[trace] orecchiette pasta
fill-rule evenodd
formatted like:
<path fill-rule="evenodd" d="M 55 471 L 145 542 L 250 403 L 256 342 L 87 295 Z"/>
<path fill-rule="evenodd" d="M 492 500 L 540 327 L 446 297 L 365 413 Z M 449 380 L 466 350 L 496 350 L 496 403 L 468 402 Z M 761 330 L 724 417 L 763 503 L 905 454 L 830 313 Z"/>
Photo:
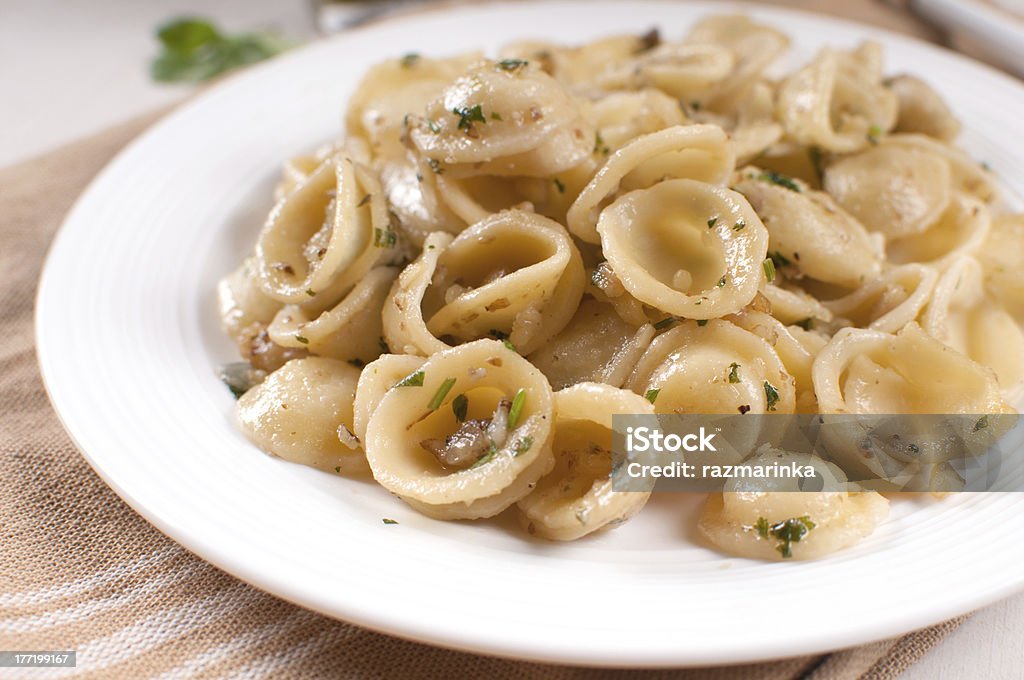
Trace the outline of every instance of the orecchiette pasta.
<path fill-rule="evenodd" d="M 437 353 L 383 395 L 369 420 L 363 445 L 376 481 L 420 511 L 441 519 L 468 519 L 493 516 L 523 498 L 552 467 L 551 439 L 554 410 L 551 388 L 541 372 L 499 341 L 481 340 Z M 452 405 L 460 396 L 466 400 L 464 413 Z"/>
<path fill-rule="evenodd" d="M 533 537 L 570 541 L 624 522 L 644 507 L 651 489 L 616 490 L 619 435 L 611 416 L 631 413 L 673 422 L 678 414 L 714 416 L 728 436 L 721 460 L 808 463 L 829 482 L 818 492 L 731 480 L 704 507 L 699 526 L 710 543 L 727 553 L 764 559 L 816 558 L 854 544 L 884 520 L 889 502 L 833 465 L 798 452 L 780 418 L 722 418 L 742 414 L 815 414 L 816 435 L 836 450 L 834 460 L 885 478 L 900 457 L 862 451 L 864 422 L 843 418 L 892 414 L 1005 414 L 1024 388 L 1024 216 L 1006 213 L 993 174 L 952 143 L 961 124 L 931 86 L 907 73 L 886 79 L 880 45 L 824 50 L 789 76 L 771 68 L 790 40 L 773 27 L 732 14 L 700 20 L 683 39 L 667 39 L 658 32 L 613 36 L 574 46 L 524 40 L 492 52 L 444 56 L 409 54 L 372 67 L 347 103 L 345 136 L 285 161 L 269 216 L 243 265 L 220 281 L 218 296 L 221 324 L 243 359 L 220 370 L 236 395 L 239 425 L 257 446 L 275 456 L 341 474 L 369 470 L 377 482 L 419 512 L 437 519 L 479 519 L 510 511 Z M 906 489 L 955 489 L 960 479 L 948 465 L 921 458 Z"/>
<path fill-rule="evenodd" d="M 654 409 L 647 400 L 635 394 L 599 383 L 581 383 L 554 393 L 556 418 L 554 422 L 552 443 L 555 459 L 555 468 L 537 483 L 536 488 L 518 503 L 528 533 L 558 540 L 573 540 L 603 528 L 620 524 L 640 511 L 648 499 L 650 493 L 614 491 L 612 487 L 611 470 L 612 415 L 616 413 L 651 413 Z"/>
<path fill-rule="evenodd" d="M 287 460 L 312 466 L 327 471 L 357 472 L 366 468 L 366 462 L 360 441 L 353 432 L 353 405 L 359 373 L 357 369 L 341 361 L 317 356 L 292 360 L 274 372 L 263 382 L 245 393 L 238 401 L 238 416 L 243 430 L 263 450 Z"/>

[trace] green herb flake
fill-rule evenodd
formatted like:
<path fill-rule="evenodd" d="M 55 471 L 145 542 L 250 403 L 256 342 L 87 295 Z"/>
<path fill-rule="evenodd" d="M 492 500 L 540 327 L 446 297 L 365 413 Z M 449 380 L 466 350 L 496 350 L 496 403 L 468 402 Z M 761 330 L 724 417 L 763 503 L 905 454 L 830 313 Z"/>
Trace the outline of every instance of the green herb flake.
<path fill-rule="evenodd" d="M 451 407 L 456 420 L 461 423 L 465 421 L 468 413 L 469 400 L 465 394 L 459 394 L 452 402 Z"/>
<path fill-rule="evenodd" d="M 436 174 L 440 175 L 444 173 L 444 169 L 441 164 L 438 160 L 432 158 L 428 158 L 427 163 L 431 170 Z"/>
<path fill-rule="evenodd" d="M 441 405 L 444 399 L 458 380 L 452 376 L 443 381 L 428 404 L 428 411 L 436 411 Z"/>
<path fill-rule="evenodd" d="M 468 134 L 473 128 L 473 124 L 477 122 L 486 124 L 486 118 L 483 113 L 482 106 L 478 104 L 472 107 L 453 108 L 452 113 L 460 118 L 457 126 L 459 130 L 465 130 Z"/>
<path fill-rule="evenodd" d="M 509 58 L 497 62 L 497 67 L 501 70 L 508 72 L 515 73 L 528 66 L 529 61 L 513 58 Z"/>
<path fill-rule="evenodd" d="M 389 229 L 374 228 L 374 246 L 382 248 L 391 248 L 395 246 L 397 241 L 397 233 Z"/>
<path fill-rule="evenodd" d="M 371 199 L 371 194 L 365 194 L 357 204 L 356 208 L 365 206 Z"/>
<path fill-rule="evenodd" d="M 763 262 L 763 269 L 766 277 L 766 281 L 770 283 L 774 281 L 776 277 L 776 271 L 774 263 L 771 258 L 766 258 Z"/>
<path fill-rule="evenodd" d="M 340 473 L 341 472 L 341 468 L 340 466 L 337 466 L 333 468 L 336 473 Z"/>
<path fill-rule="evenodd" d="M 758 175 L 757 179 L 775 184 L 792 191 L 799 193 L 801 192 L 801 188 L 792 178 L 772 170 L 767 170 Z"/>
<path fill-rule="evenodd" d="M 442 130 L 440 124 L 436 121 L 432 119 L 428 118 L 425 119 L 425 123 L 430 131 L 434 134 L 440 134 Z"/>
<path fill-rule="evenodd" d="M 727 282 L 727 278 L 724 274 L 718 281 L 716 284 L 716 287 L 721 288 L 725 286 Z"/>
<path fill-rule="evenodd" d="M 717 223 L 718 221 L 718 217 L 714 216 L 707 220 L 707 225 L 709 229 L 714 227 Z"/>
<path fill-rule="evenodd" d="M 669 328 L 675 324 L 677 320 L 675 316 L 669 316 L 655 323 L 653 326 L 656 330 L 663 330 Z"/>
<path fill-rule="evenodd" d="M 529 451 L 533 444 L 533 437 L 529 436 L 525 436 L 517 441 L 514 451 L 514 457 L 518 457 Z"/>
<path fill-rule="evenodd" d="M 768 252 L 767 255 L 772 261 L 776 269 L 779 269 L 783 267 L 789 266 L 793 263 L 789 259 L 776 250 L 775 252 Z"/>
<path fill-rule="evenodd" d="M 698 100 L 692 100 L 690 103 L 690 108 L 694 111 L 699 111 L 701 108 L 701 102 Z"/>
<path fill-rule="evenodd" d="M 516 393 L 513 399 L 508 416 L 508 430 L 514 429 L 520 420 L 525 403 L 527 394 L 524 388 L 520 388 Z"/>
<path fill-rule="evenodd" d="M 660 392 L 660 389 L 648 389 L 644 395 L 646 400 L 653 404 L 655 403 Z"/>
<path fill-rule="evenodd" d="M 698 327 L 704 327 L 708 325 L 709 321 L 710 320 L 704 319 L 700 319 L 702 320 L 697 320 L 696 324 L 697 323 Z"/>
<path fill-rule="evenodd" d="M 595 142 L 594 146 L 593 153 L 598 154 L 607 155 L 610 153 L 610 149 L 603 139 L 599 131 L 595 135 Z"/>
<path fill-rule="evenodd" d="M 737 231 L 737 232 L 742 230 L 747 226 L 744 220 L 741 218 L 734 223 L 733 228 L 732 226 L 733 231 Z"/>
<path fill-rule="evenodd" d="M 414 66 L 420 61 L 421 55 L 417 53 L 408 53 L 403 56 L 399 59 L 400 65 L 404 68 L 410 68 Z"/>
<path fill-rule="evenodd" d="M 310 344 L 309 343 L 309 339 L 299 334 L 295 334 L 295 340 L 301 344 L 306 345 Z"/>
<path fill-rule="evenodd" d="M 734 362 L 735 363 L 730 364 L 730 370 L 728 376 L 728 382 L 732 384 L 736 384 L 740 383 L 740 379 L 738 375 L 739 364 Z"/>
<path fill-rule="evenodd" d="M 563 194 L 565 193 L 565 186 L 558 178 L 554 178 L 553 181 L 558 191 Z"/>
<path fill-rule="evenodd" d="M 989 424 L 987 415 L 980 418 L 973 426 L 973 432 L 979 432 L 979 431 L 987 428 Z"/>
<path fill-rule="evenodd" d="M 395 387 L 422 387 L 424 383 L 424 371 L 419 370 L 406 377 L 396 384 Z"/>
<path fill-rule="evenodd" d="M 383 524 L 388 525 L 395 525 L 399 524 L 397 521 L 389 518 L 383 518 L 382 520 Z"/>
<path fill-rule="evenodd" d="M 315 297 L 316 293 L 316 292 L 311 289 L 307 289 L 305 292 L 307 296 L 311 297 Z"/>
<path fill-rule="evenodd" d="M 474 469 L 482 466 L 491 461 L 495 456 L 497 452 L 497 447 L 495 443 L 491 442 L 488 452 L 474 463 L 469 469 Z"/>
<path fill-rule="evenodd" d="M 777 402 L 779 401 L 780 396 L 777 389 L 767 381 L 764 381 L 763 386 L 766 398 L 766 410 L 770 412 L 775 411 Z"/>
<path fill-rule="evenodd" d="M 503 119 L 500 113 L 496 112 L 492 112 L 490 115 L 490 119 L 497 121 L 502 121 Z"/>
<path fill-rule="evenodd" d="M 880 139 L 883 134 L 881 127 L 876 124 L 870 127 L 867 134 L 867 138 L 870 144 L 874 145 L 878 144 Z"/>
<path fill-rule="evenodd" d="M 770 525 L 767 519 L 763 517 L 759 517 L 754 527 L 755 530 L 761 538 L 767 539 L 769 537 Z"/>
<path fill-rule="evenodd" d="M 507 338 L 503 338 L 501 341 L 505 347 L 511 351 L 518 353 L 516 346 Z"/>

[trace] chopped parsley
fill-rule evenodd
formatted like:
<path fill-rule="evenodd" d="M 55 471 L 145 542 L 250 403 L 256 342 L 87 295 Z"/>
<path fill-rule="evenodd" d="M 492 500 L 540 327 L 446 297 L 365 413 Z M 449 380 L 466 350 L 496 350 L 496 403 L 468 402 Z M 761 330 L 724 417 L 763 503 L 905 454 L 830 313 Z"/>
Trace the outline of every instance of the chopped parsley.
<path fill-rule="evenodd" d="M 716 225 L 718 221 L 718 217 L 714 216 L 707 220 L 707 224 L 708 228 L 712 228 Z"/>
<path fill-rule="evenodd" d="M 599 153 L 604 155 L 608 155 L 610 153 L 610 149 L 604 141 L 599 131 L 595 135 L 595 143 L 593 151 L 595 154 Z"/>
<path fill-rule="evenodd" d="M 763 262 L 763 267 L 766 279 L 769 283 L 774 281 L 776 277 L 776 271 L 774 263 L 771 258 L 766 258 Z"/>
<path fill-rule="evenodd" d="M 770 412 L 775 411 L 777 402 L 778 402 L 780 397 L 776 388 L 768 382 L 766 380 L 763 385 L 766 398 L 766 410 Z"/>
<path fill-rule="evenodd" d="M 503 119 L 500 113 L 499 113 L 495 111 L 490 114 L 490 118 L 493 120 L 498 121 L 502 121 Z"/>
<path fill-rule="evenodd" d="M 807 515 L 799 517 L 792 518 L 773 524 L 763 517 L 759 517 L 753 528 L 761 539 L 776 538 L 779 542 L 776 548 L 784 560 L 792 557 L 792 544 L 800 542 L 810 531 L 816 528 L 816 524 Z"/>
<path fill-rule="evenodd" d="M 432 119 L 428 118 L 425 121 L 425 122 L 429 130 L 434 134 L 440 134 L 442 130 L 440 124 L 436 121 Z"/>
<path fill-rule="evenodd" d="M 497 67 L 501 70 L 508 72 L 515 73 L 521 70 L 527 66 L 529 62 L 525 60 L 513 58 L 508 58 L 497 62 Z"/>
<path fill-rule="evenodd" d="M 475 122 L 486 123 L 486 118 L 483 113 L 482 106 L 478 104 L 472 107 L 453 108 L 452 113 L 459 117 L 458 130 L 465 130 L 468 134 L 473 128 Z"/>
<path fill-rule="evenodd" d="M 389 518 L 383 518 L 382 520 L 383 524 L 388 525 L 395 525 L 399 524 L 397 521 Z"/>
<path fill-rule="evenodd" d="M 340 466 L 337 466 L 333 468 L 336 473 L 340 473 L 341 472 L 341 468 Z"/>
<path fill-rule="evenodd" d="M 716 287 L 720 288 L 725 286 L 727 282 L 727 278 L 724 274 L 718 281 L 716 285 Z"/>
<path fill-rule="evenodd" d="M 444 173 L 444 169 L 441 164 L 438 160 L 432 158 L 428 158 L 427 163 L 431 170 L 436 174 L 440 175 Z"/>
<path fill-rule="evenodd" d="M 453 413 L 457 421 L 461 423 L 465 421 L 467 416 L 469 402 L 468 397 L 464 394 L 460 394 L 453 400 L 451 405 Z"/>
<path fill-rule="evenodd" d="M 516 393 L 513 399 L 508 416 L 508 429 L 511 430 L 517 425 L 521 417 L 525 403 L 527 394 L 524 388 L 520 388 Z"/>
<path fill-rule="evenodd" d="M 306 292 L 307 296 L 314 297 L 315 297 L 316 293 L 316 292 L 311 289 L 308 289 L 304 292 Z"/>
<path fill-rule="evenodd" d="M 400 58 L 400 65 L 404 68 L 409 68 L 415 66 L 420 59 L 420 55 L 417 53 L 408 53 Z"/>
<path fill-rule="evenodd" d="M 306 345 L 310 344 L 309 343 L 309 339 L 299 334 L 295 334 L 295 340 L 300 343 Z"/>
<path fill-rule="evenodd" d="M 980 418 L 973 426 L 973 432 L 977 432 L 984 429 L 988 427 L 988 416 L 986 415 Z"/>
<path fill-rule="evenodd" d="M 737 220 L 732 227 L 733 231 L 740 231 L 746 227 L 746 222 L 742 219 Z"/>
<path fill-rule="evenodd" d="M 495 456 L 497 452 L 497 447 L 494 442 L 491 442 L 488 452 L 474 463 L 469 469 L 473 469 L 481 466 L 491 461 Z"/>
<path fill-rule="evenodd" d="M 870 144 L 877 145 L 883 133 L 881 128 L 877 124 L 870 126 L 867 134 L 867 138 Z"/>
<path fill-rule="evenodd" d="M 422 387 L 424 383 L 424 371 L 419 370 L 406 377 L 396 384 L 395 387 Z"/>
<path fill-rule="evenodd" d="M 709 320 L 705 319 L 701 319 L 696 322 L 699 327 L 702 327 L 707 326 Z"/>
<path fill-rule="evenodd" d="M 371 199 L 371 194 L 367 194 L 362 197 L 360 201 L 358 202 L 356 207 L 362 207 L 368 203 Z"/>
<path fill-rule="evenodd" d="M 669 316 L 653 324 L 653 327 L 657 330 L 663 330 L 668 328 L 674 325 L 677 321 L 676 317 Z"/>
<path fill-rule="evenodd" d="M 441 405 L 444 399 L 458 380 L 452 376 L 443 381 L 428 404 L 428 409 L 431 411 L 436 411 Z"/>
<path fill-rule="evenodd" d="M 516 347 L 508 338 L 503 338 L 501 341 L 505 347 L 511 351 L 519 353 Z"/>
<path fill-rule="evenodd" d="M 740 383 L 740 379 L 738 375 L 739 364 L 734 362 L 735 363 L 730 364 L 730 371 L 728 375 L 728 379 L 729 383 L 734 384 Z"/>
<path fill-rule="evenodd" d="M 768 170 L 761 173 L 757 178 L 762 181 L 770 182 L 795 192 L 800 193 L 801 189 L 797 183 L 792 178 L 772 170 Z"/>
<path fill-rule="evenodd" d="M 767 254 L 769 259 L 771 259 L 775 268 L 777 269 L 788 266 L 792 264 L 790 260 L 778 251 L 773 252 L 769 251 Z"/>
<path fill-rule="evenodd" d="M 517 457 L 526 453 L 532 446 L 534 439 L 530 436 L 525 436 L 517 441 L 514 451 L 514 456 Z"/>
<path fill-rule="evenodd" d="M 558 191 L 563 194 L 565 193 L 565 187 L 564 183 L 559 180 L 558 178 L 554 178 L 553 181 Z"/>
<path fill-rule="evenodd" d="M 660 389 L 648 389 L 644 395 L 646 400 L 653 404 L 655 403 L 658 396 L 660 392 Z"/>
<path fill-rule="evenodd" d="M 374 240 L 373 244 L 375 247 L 386 248 L 391 248 L 395 246 L 397 241 L 397 233 L 389 229 L 374 228 Z"/>

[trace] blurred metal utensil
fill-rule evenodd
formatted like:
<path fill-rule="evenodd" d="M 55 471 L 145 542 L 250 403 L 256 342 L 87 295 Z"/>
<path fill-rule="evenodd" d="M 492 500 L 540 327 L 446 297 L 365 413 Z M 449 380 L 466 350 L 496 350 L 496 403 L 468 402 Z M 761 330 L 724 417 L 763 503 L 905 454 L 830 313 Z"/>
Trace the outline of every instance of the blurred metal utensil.
<path fill-rule="evenodd" d="M 1024 20 L 1014 13 L 979 0 L 907 0 L 906 6 L 915 13 L 946 31 L 955 45 L 970 52 L 975 52 L 988 60 L 1024 78 Z"/>
<path fill-rule="evenodd" d="M 428 0 L 314 0 L 314 17 L 317 29 L 321 34 L 328 35 L 349 28 L 370 22 L 376 19 L 414 5 L 422 4 Z"/>

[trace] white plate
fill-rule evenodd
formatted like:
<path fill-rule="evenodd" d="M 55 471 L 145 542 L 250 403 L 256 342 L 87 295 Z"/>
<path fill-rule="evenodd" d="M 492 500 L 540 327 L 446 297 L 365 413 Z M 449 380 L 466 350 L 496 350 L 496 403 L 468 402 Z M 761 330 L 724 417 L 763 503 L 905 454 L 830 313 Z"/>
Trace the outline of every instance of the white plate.
<path fill-rule="evenodd" d="M 214 317 L 214 283 L 246 253 L 267 208 L 280 161 L 337 134 L 346 97 L 365 68 L 377 60 L 411 51 L 442 54 L 533 36 L 573 42 L 616 31 L 642 31 L 657 23 L 669 37 L 679 37 L 700 16 L 729 9 L 721 3 L 539 3 L 480 6 L 397 19 L 309 46 L 226 81 L 164 119 L 118 156 L 79 200 L 55 242 L 40 287 L 37 319 L 39 356 L 46 385 L 63 422 L 91 464 L 118 493 L 157 527 L 208 561 L 268 591 L 326 614 L 401 636 L 458 648 L 538 660 L 632 666 L 732 663 L 821 651 L 890 636 L 945 619 L 1003 597 L 1024 584 L 1024 495 L 959 496 L 938 504 L 899 504 L 891 520 L 863 544 L 821 562 L 773 564 L 726 558 L 697 544 L 692 519 L 696 499 L 675 495 L 658 496 L 638 518 L 615 532 L 569 545 L 534 542 L 491 523 L 442 523 L 419 516 L 374 484 L 355 482 L 272 459 L 248 444 L 231 423 L 233 401 L 213 369 L 234 356 Z M 1024 87 L 1006 76 L 936 48 L 866 27 L 800 13 L 752 6 L 749 11 L 795 38 L 785 67 L 808 60 L 820 45 L 850 46 L 870 37 L 886 44 L 890 72 L 911 71 L 928 77 L 964 119 L 966 146 L 1024 193 L 1024 140 L 1019 136 Z"/>

